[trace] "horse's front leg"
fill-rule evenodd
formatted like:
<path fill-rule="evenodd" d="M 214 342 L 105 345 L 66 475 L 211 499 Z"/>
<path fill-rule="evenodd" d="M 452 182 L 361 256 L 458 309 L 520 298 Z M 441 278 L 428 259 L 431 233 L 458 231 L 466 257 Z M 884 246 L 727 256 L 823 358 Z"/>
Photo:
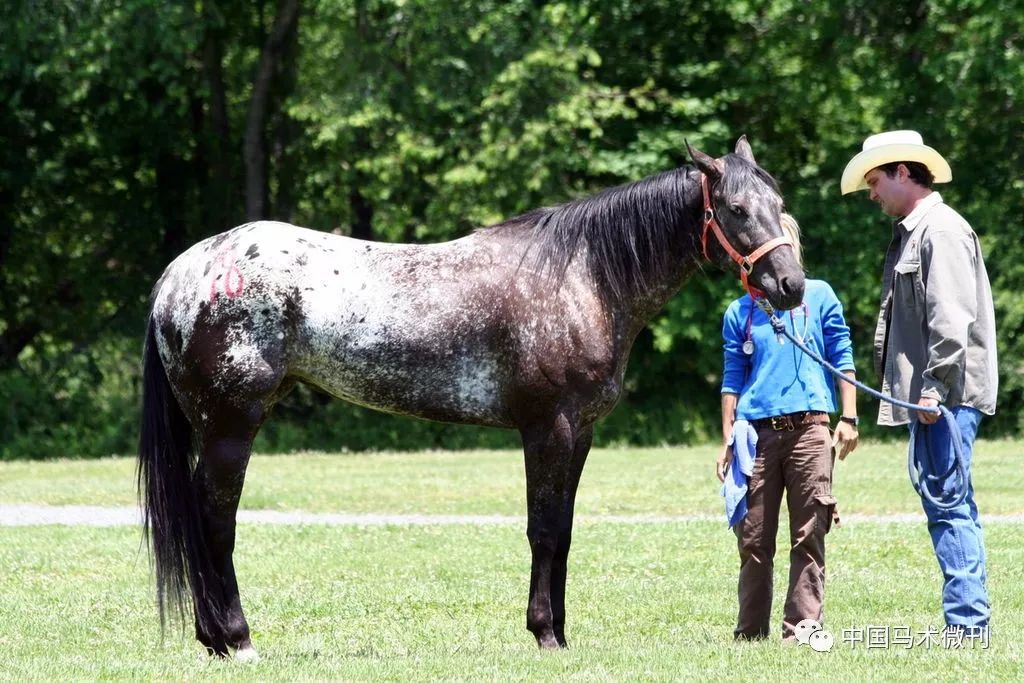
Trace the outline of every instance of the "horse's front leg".
<path fill-rule="evenodd" d="M 567 574 L 567 563 L 571 542 L 575 499 L 582 472 L 591 446 L 593 433 L 592 425 L 579 430 L 574 447 L 568 473 L 563 492 L 559 527 L 558 544 L 555 552 L 552 569 L 551 595 L 553 619 L 555 637 L 561 647 L 568 647 L 565 635 L 565 593 Z"/>
<path fill-rule="evenodd" d="M 571 467 L 576 426 L 565 414 L 560 413 L 551 419 L 522 429 L 526 471 L 528 524 L 527 533 L 532 555 L 530 594 L 527 612 L 527 627 L 534 635 L 540 648 L 553 649 L 561 646 L 555 631 L 555 617 L 552 600 L 552 581 L 562 528 L 562 514 L 565 490 Z M 564 603 L 561 618 L 564 625 Z"/>

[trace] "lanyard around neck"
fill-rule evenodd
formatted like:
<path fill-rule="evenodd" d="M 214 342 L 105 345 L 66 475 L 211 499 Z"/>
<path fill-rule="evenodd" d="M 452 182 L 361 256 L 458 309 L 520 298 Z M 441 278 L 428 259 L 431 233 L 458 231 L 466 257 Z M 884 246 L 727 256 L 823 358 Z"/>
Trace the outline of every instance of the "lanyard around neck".
<path fill-rule="evenodd" d="M 795 318 L 792 308 L 789 312 L 789 314 L 794 335 L 802 342 L 806 340 L 809 329 L 809 309 L 805 302 L 801 302 L 801 307 L 804 318 L 803 333 L 797 334 Z M 755 308 L 753 298 L 751 297 L 752 302 L 748 312 L 745 328 L 744 345 L 744 352 L 749 347 L 751 354 L 753 350 L 752 323 L 753 314 Z"/>

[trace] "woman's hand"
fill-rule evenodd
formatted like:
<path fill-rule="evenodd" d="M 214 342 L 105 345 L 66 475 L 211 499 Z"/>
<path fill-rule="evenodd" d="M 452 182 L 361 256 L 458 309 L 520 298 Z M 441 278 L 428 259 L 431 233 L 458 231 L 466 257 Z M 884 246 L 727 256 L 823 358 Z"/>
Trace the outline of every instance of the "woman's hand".
<path fill-rule="evenodd" d="M 840 460 L 844 460 L 848 454 L 854 451 L 858 444 L 859 433 L 856 426 L 843 421 L 839 421 L 835 429 L 833 438 L 832 447 L 837 450 L 838 456 Z"/>
<path fill-rule="evenodd" d="M 733 448 L 731 445 L 723 446 L 722 451 L 716 462 L 716 475 L 720 482 L 724 482 L 725 480 L 726 473 L 733 459 Z"/>

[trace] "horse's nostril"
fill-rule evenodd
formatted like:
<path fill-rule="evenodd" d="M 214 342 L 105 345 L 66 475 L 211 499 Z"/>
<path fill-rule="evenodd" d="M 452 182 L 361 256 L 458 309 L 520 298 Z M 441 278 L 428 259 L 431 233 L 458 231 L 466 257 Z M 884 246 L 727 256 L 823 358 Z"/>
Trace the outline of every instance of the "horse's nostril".
<path fill-rule="evenodd" d="M 779 286 L 780 292 L 782 296 L 788 298 L 802 296 L 803 278 L 797 277 L 785 276 L 780 279 Z"/>

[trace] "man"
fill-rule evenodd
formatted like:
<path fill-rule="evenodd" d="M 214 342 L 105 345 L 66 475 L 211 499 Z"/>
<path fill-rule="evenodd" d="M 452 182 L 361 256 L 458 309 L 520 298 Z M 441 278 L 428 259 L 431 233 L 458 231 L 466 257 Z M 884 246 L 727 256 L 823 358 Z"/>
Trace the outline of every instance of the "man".
<path fill-rule="evenodd" d="M 962 433 L 963 452 L 968 466 L 981 417 L 994 414 L 997 390 L 996 342 L 992 296 L 978 237 L 964 218 L 943 202 L 941 195 L 931 189 L 932 184 L 952 181 L 950 166 L 936 150 L 924 145 L 920 134 L 913 131 L 891 131 L 866 138 L 862 151 L 848 163 L 840 183 L 843 195 L 865 188 L 884 213 L 894 218 L 892 237 L 885 259 L 881 304 L 875 336 L 875 366 L 881 377 L 883 392 L 930 410 L 942 403 L 951 410 Z M 947 628 L 975 634 L 989 625 L 990 605 L 986 589 L 985 549 L 972 486 L 964 502 L 951 509 L 942 509 L 922 498 L 935 553 L 944 576 L 942 599 Z M 926 427 L 919 429 L 915 454 L 930 464 L 929 469 L 939 476 L 948 471 L 954 458 L 949 428 L 936 412 L 910 411 L 881 402 L 878 421 L 882 425 L 903 425 L 915 420 Z M 952 473 L 943 484 L 947 493 L 954 482 Z"/>

